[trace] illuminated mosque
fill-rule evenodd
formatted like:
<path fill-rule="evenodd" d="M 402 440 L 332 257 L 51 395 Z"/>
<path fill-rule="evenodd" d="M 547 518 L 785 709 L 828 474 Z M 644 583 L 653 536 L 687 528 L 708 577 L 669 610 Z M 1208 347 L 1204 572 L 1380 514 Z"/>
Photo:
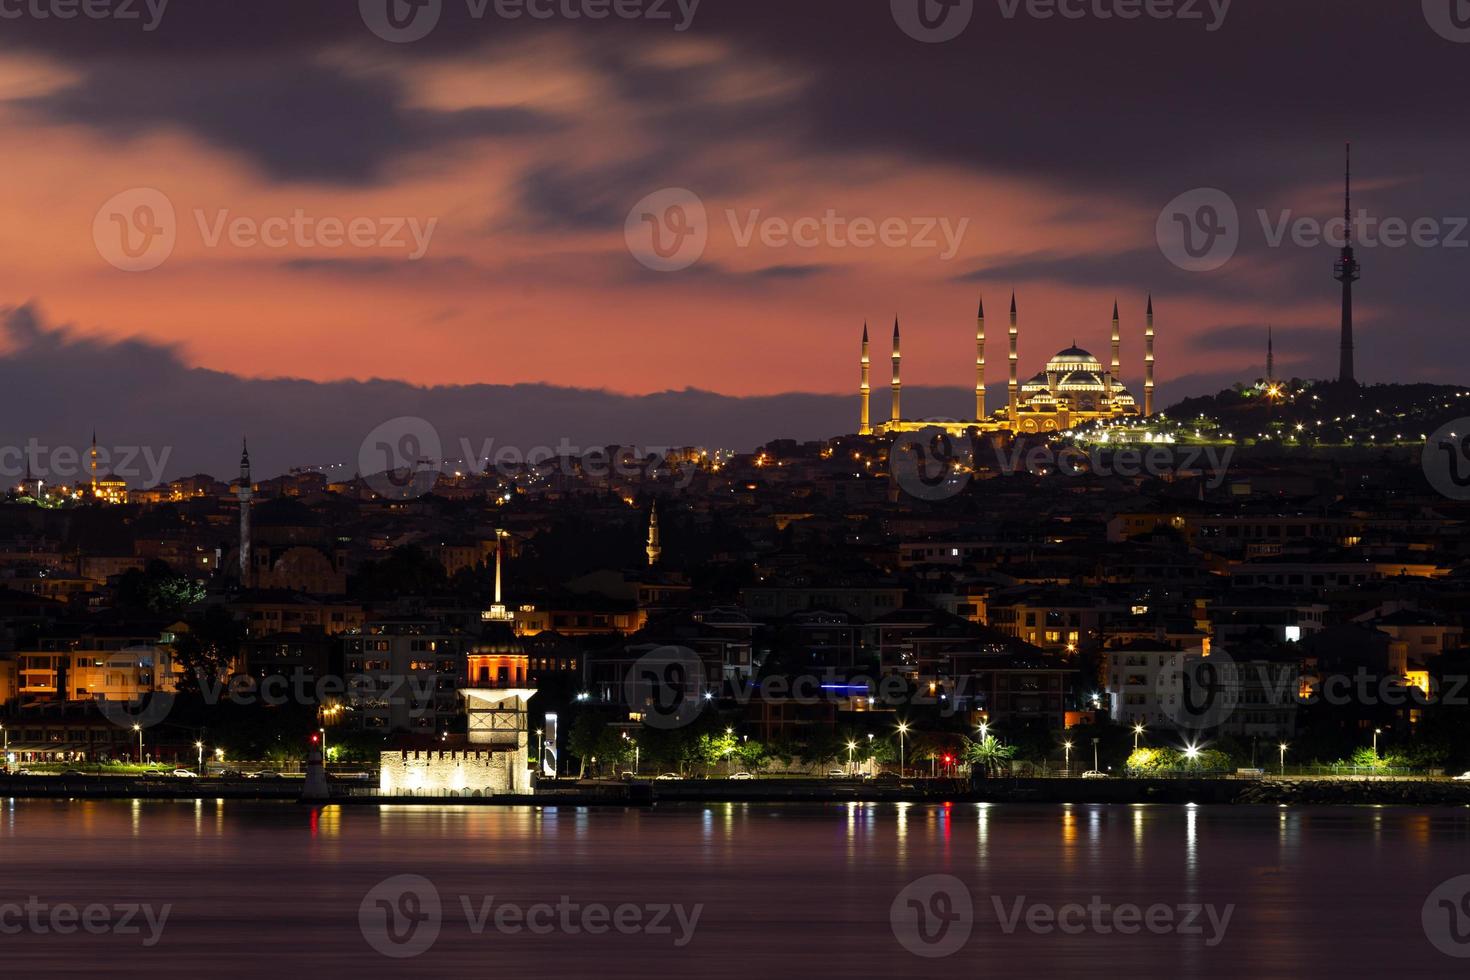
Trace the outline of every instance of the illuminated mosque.
<path fill-rule="evenodd" d="M 1010 304 L 1007 405 L 992 414 L 987 412 L 986 398 L 985 319 L 982 299 L 977 316 L 975 418 L 967 420 L 905 420 L 901 410 L 900 334 L 897 318 L 894 323 L 892 361 L 892 406 L 890 420 L 873 424 L 870 412 L 870 356 L 868 330 L 864 325 L 861 354 L 860 429 L 861 435 L 884 435 L 940 428 L 957 435 L 972 429 L 991 432 L 1041 433 L 1067 430 L 1084 423 L 1153 415 L 1154 388 L 1154 315 L 1151 295 L 1146 311 L 1144 396 L 1142 407 L 1121 381 L 1121 344 L 1120 319 L 1116 302 L 1113 309 L 1111 369 L 1106 369 L 1094 355 L 1074 345 L 1054 355 L 1042 370 L 1026 382 L 1018 382 L 1018 315 L 1014 294 Z"/>

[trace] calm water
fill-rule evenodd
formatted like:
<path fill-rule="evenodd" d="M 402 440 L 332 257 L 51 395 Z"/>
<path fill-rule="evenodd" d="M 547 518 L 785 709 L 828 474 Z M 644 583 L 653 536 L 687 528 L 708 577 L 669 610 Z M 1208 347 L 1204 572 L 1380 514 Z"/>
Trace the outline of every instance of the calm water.
<path fill-rule="evenodd" d="M 693 805 L 634 810 L 365 807 L 310 809 L 282 803 L 0 801 L 0 962 L 7 977 L 63 976 L 96 969 L 150 976 L 680 976 L 723 977 L 957 975 L 1189 977 L 1449 975 L 1470 965 L 1436 950 L 1420 913 L 1436 885 L 1470 871 L 1470 810 L 1207 808 L 1148 806 Z M 90 905 L 97 933 L 42 934 L 58 907 Z M 159 930 L 140 911 L 131 918 L 137 933 L 106 932 L 133 905 L 172 909 Z M 1453 944 L 1449 908 L 1430 915 L 1428 931 Z M 1157 927 L 1124 936 L 1132 906 Z M 1048 931 L 1051 908 L 1074 932 Z M 399 954 L 425 948 L 416 958 L 389 959 L 373 943 Z M 1197 932 L 1163 925 L 1184 922 L 1195 906 Z M 904 943 L 926 953 L 957 950 L 941 960 L 916 956 Z M 621 928 L 588 934 L 621 914 Z"/>

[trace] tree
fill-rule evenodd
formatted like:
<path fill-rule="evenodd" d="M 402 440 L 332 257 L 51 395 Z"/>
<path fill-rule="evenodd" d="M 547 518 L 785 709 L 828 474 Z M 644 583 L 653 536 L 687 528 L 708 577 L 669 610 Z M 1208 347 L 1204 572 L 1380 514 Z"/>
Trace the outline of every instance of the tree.
<path fill-rule="evenodd" d="M 245 635 L 244 626 L 221 605 L 207 607 L 202 616 L 187 621 L 187 631 L 180 633 L 174 645 L 175 656 L 185 672 L 179 686 L 183 691 L 199 692 L 206 681 L 218 685 L 227 681 Z"/>
<path fill-rule="evenodd" d="M 1011 760 L 1015 757 L 1017 750 L 1015 746 L 1001 744 L 994 736 L 986 735 L 978 741 L 964 740 L 963 756 L 971 765 L 988 777 L 1008 768 Z"/>

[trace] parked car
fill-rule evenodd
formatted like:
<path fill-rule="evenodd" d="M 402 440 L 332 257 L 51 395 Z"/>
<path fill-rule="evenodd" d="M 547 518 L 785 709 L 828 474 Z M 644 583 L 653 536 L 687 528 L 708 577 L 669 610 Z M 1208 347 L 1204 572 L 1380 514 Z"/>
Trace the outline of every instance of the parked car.
<path fill-rule="evenodd" d="M 830 769 L 826 775 L 830 778 L 843 778 L 848 775 L 843 769 Z"/>
<path fill-rule="evenodd" d="M 219 778 L 224 778 L 231 779 L 240 778 L 244 775 L 240 770 L 227 768 L 219 771 L 215 775 Z"/>
<path fill-rule="evenodd" d="M 1470 781 L 1470 770 L 1452 778 L 1455 780 L 1458 781 Z"/>
<path fill-rule="evenodd" d="M 1086 779 L 1105 779 L 1110 778 L 1108 774 L 1104 772 L 1096 770 L 1090 770 L 1083 773 L 1081 778 Z"/>
<path fill-rule="evenodd" d="M 665 780 L 677 780 L 682 778 L 681 776 L 675 773 L 670 772 L 661 774 L 656 779 L 661 781 Z"/>
<path fill-rule="evenodd" d="M 750 780 L 754 778 L 751 773 L 743 771 L 734 773 L 730 777 L 731 780 Z"/>
<path fill-rule="evenodd" d="M 197 774 L 190 770 L 180 768 L 173 770 L 172 775 L 177 778 L 197 778 Z"/>

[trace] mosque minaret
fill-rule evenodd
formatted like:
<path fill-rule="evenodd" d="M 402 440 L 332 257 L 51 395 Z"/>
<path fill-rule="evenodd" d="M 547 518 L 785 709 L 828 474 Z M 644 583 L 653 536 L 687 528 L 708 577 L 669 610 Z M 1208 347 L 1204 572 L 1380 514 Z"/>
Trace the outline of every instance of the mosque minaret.
<path fill-rule="evenodd" d="M 1019 373 L 1019 320 L 1016 296 L 1012 294 L 1010 306 L 1007 405 L 993 415 L 987 413 L 984 298 L 977 310 L 975 418 L 967 420 L 904 420 L 901 407 L 901 362 L 899 321 L 894 322 L 892 364 L 892 410 L 888 423 L 871 424 L 871 365 L 868 331 L 865 323 L 862 339 L 859 432 L 864 435 L 884 435 L 939 427 L 958 433 L 968 430 L 1022 433 L 1063 431 L 1091 422 L 1152 416 L 1154 388 L 1154 315 L 1151 295 L 1147 304 L 1144 353 L 1144 401 L 1142 407 L 1123 382 L 1121 374 L 1122 320 L 1115 300 L 1111 324 L 1111 365 L 1107 368 L 1089 352 L 1075 345 L 1055 354 L 1036 375 L 1023 382 Z"/>
<path fill-rule="evenodd" d="M 891 399 L 891 421 L 896 424 L 902 420 L 901 407 L 901 365 L 899 321 L 895 316 L 893 333 Z"/>

